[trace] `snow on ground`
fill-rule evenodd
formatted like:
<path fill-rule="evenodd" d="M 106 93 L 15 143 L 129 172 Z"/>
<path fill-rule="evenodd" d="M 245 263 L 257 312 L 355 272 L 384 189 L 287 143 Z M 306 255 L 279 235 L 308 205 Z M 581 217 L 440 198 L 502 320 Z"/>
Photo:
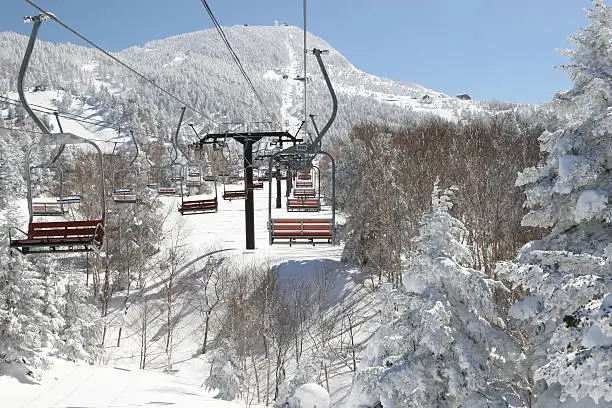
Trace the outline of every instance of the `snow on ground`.
<path fill-rule="evenodd" d="M 72 133 L 89 140 L 95 141 L 102 151 L 106 153 L 111 153 L 114 146 L 114 142 L 121 142 L 130 140 L 129 138 L 119 137 L 116 130 L 107 127 L 81 122 L 60 116 L 60 122 L 65 133 Z M 49 91 L 26 92 L 26 98 L 31 107 L 36 108 L 42 107 L 49 108 L 52 112 L 57 106 L 58 101 L 62 99 L 64 91 L 56 90 L 47 90 Z M 89 122 L 94 123 L 105 122 L 105 119 L 100 115 L 99 111 L 81 100 L 72 97 L 72 103 L 69 109 L 65 112 L 83 117 Z M 48 122 L 54 126 L 50 132 L 55 133 L 60 131 L 53 113 L 45 114 L 37 112 L 37 115 L 41 118 L 47 117 Z M 17 93 L 9 93 L 7 97 L 13 99 L 19 98 Z"/>
<path fill-rule="evenodd" d="M 0 403 L 3 408 L 15 408 L 114 407 L 157 407 L 168 406 L 186 408 L 204 408 L 208 407 L 231 408 L 242 407 L 244 403 L 215 400 L 214 395 L 201 386 L 203 380 L 148 370 L 128 369 L 120 367 L 103 367 L 72 363 L 60 360 L 56 360 L 54 365 L 38 383 L 23 383 L 11 376 L 6 375 L 0 376 Z M 11 367 L 3 366 L 1 371 L 9 370 Z"/>
<path fill-rule="evenodd" d="M 405 108 L 409 108 L 416 112 L 434 114 L 443 118 L 446 120 L 456 122 L 459 118 L 458 114 L 462 111 L 468 111 L 472 113 L 476 113 L 482 110 L 478 105 L 468 101 L 463 101 L 455 99 L 436 93 L 428 94 L 423 100 L 424 94 L 418 96 L 393 94 L 370 90 L 362 86 L 348 86 L 336 85 L 335 89 L 338 94 L 342 94 L 354 96 L 360 96 L 371 99 Z"/>
<path fill-rule="evenodd" d="M 140 342 L 138 331 L 139 310 L 137 306 L 125 310 L 121 299 L 116 298 L 110 308 L 106 345 L 105 366 L 81 365 L 54 359 L 55 364 L 38 382 L 0 366 L 0 395 L 0 407 L 141 407 L 162 406 L 189 407 L 231 407 L 244 406 L 245 402 L 223 402 L 213 398 L 215 392 L 208 392 L 202 385 L 210 368 L 198 353 L 201 340 L 201 321 L 187 310 L 177 325 L 171 373 L 162 373 L 168 362 L 163 347 L 164 340 L 161 328 L 157 327 L 151 341 L 146 370 L 139 370 Z M 314 288 L 324 277 L 330 283 L 326 298 L 330 317 L 351 302 L 361 315 L 356 327 L 356 342 L 365 342 L 373 332 L 376 324 L 376 305 L 367 299 L 361 286 L 354 281 L 354 271 L 347 268 L 340 262 L 343 246 L 298 244 L 290 246 L 285 243 L 270 246 L 268 240 L 269 198 L 268 189 L 272 188 L 271 203 L 275 205 L 276 185 L 264 183 L 264 190 L 255 190 L 255 250 L 245 250 L 245 200 L 224 201 L 220 198 L 223 187 L 219 185 L 219 209 L 217 213 L 182 216 L 177 211 L 180 197 L 160 197 L 168 215 L 165 225 L 169 232 L 181 228 L 187 248 L 188 259 L 180 272 L 187 274 L 192 263 L 213 253 L 222 254 L 236 265 L 275 265 L 280 281 L 304 283 Z M 118 136 L 114 130 L 62 118 L 63 129 L 94 141 L 105 151 L 110 151 Z M 299 125 L 301 89 L 302 83 L 287 79 L 283 96 L 283 119 L 290 127 Z M 348 394 L 352 375 L 344 363 L 330 368 L 330 388 L 331 406 L 339 406 Z M 282 208 L 270 210 L 272 218 L 331 218 L 331 209 L 325 205 L 319 213 L 287 213 L 283 181 Z M 28 92 L 29 103 L 54 108 L 62 96 L 62 91 Z M 88 117 L 91 122 L 104 121 L 99 113 L 82 101 L 73 100 L 69 112 Z M 129 296 L 157 296 L 164 281 L 159 281 L 139 293 L 133 291 Z M 298 73 L 298 59 L 292 54 L 286 70 L 290 79 Z M 116 345 L 120 322 L 124 322 L 121 346 Z M 83 70 L 95 72 L 95 65 L 84 65 Z M 54 115 L 47 115 L 50 123 L 55 123 Z M 25 216 L 27 212 L 25 202 L 22 207 Z M 16 99 L 17 94 L 8 96 Z"/>
<path fill-rule="evenodd" d="M 297 388 L 294 395 L 293 400 L 290 404 L 291 407 L 300 408 L 307 408 L 328 407 L 330 404 L 330 399 L 326 390 L 320 385 L 311 383 L 307 383 Z"/>
<path fill-rule="evenodd" d="M 272 70 L 269 70 L 262 76 L 266 79 L 275 80 L 279 80 L 283 79 L 281 75 L 277 73 Z"/>
<path fill-rule="evenodd" d="M 291 46 L 293 34 L 291 29 L 286 28 L 286 45 L 289 58 L 289 62 L 285 70 L 286 77 L 284 82 L 285 84 L 282 99 L 281 110 L 281 124 L 287 124 L 288 129 L 291 133 L 295 133 L 301 124 L 303 113 L 303 102 L 302 98 L 303 90 L 303 83 L 293 80 L 298 74 L 298 64 L 300 63 Z"/>
<path fill-rule="evenodd" d="M 177 327 L 171 374 L 161 372 L 167 365 L 167 357 L 163 349 L 164 338 L 161 330 L 154 333 L 149 352 L 147 370 L 139 370 L 140 343 L 137 324 L 124 324 L 121 346 L 116 346 L 118 320 L 137 321 L 139 311 L 137 306 L 130 308 L 128 315 L 123 315 L 122 301 L 116 298 L 109 315 L 110 326 L 107 333 L 105 367 L 74 364 L 55 359 L 55 367 L 46 373 L 39 383 L 33 383 L 23 376 L 22 381 L 17 380 L 15 375 L 0 375 L 0 407 L 140 407 L 163 406 L 186 407 L 233 407 L 244 406 L 245 402 L 224 402 L 214 399 L 215 392 L 208 392 L 202 385 L 208 373 L 208 367 L 198 352 L 201 340 L 201 326 L 196 315 L 187 313 Z M 281 281 L 299 280 L 314 285 L 326 274 L 332 284 L 326 298 L 331 314 L 341 308 L 340 301 L 360 304 L 361 319 L 357 341 L 365 341 L 373 332 L 376 319 L 375 305 L 365 299 L 365 293 L 353 278 L 354 271 L 347 268 L 340 262 L 342 247 L 325 244 L 307 245 L 269 244 L 267 228 L 268 216 L 268 183 L 264 183 L 264 190 L 254 190 L 256 250 L 245 250 L 244 200 L 225 201 L 220 198 L 223 187 L 219 185 L 219 209 L 217 213 L 181 216 L 177 210 L 180 199 L 176 197 L 160 197 L 168 212 L 167 226 L 170 231 L 182 227 L 188 254 L 185 271 L 191 262 L 213 251 L 226 251 L 222 254 L 237 264 L 255 264 L 264 263 L 277 266 L 277 272 Z M 346 397 L 349 390 L 352 373 L 339 363 L 330 377 L 330 395 L 333 406 L 338 406 Z M 272 208 L 272 216 L 278 218 L 323 218 L 332 216 L 329 207 L 325 206 L 320 213 L 288 213 L 285 209 L 284 181 L 283 184 L 283 209 Z M 146 289 L 146 294 L 155 295 L 160 289 L 160 282 Z M 275 183 L 272 183 L 272 206 L 275 202 Z"/>

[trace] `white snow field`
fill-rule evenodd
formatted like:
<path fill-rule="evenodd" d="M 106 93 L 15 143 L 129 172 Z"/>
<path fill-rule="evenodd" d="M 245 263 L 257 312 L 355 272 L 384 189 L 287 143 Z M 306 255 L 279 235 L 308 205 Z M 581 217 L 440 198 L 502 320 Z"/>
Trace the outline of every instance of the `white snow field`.
<path fill-rule="evenodd" d="M 239 407 L 243 404 L 214 399 L 214 393 L 207 392 L 201 385 L 202 380 L 181 375 L 172 375 L 150 370 L 129 369 L 118 367 L 81 365 L 55 359 L 53 368 L 46 373 L 39 384 L 20 383 L 16 378 L 6 375 L 0 377 L 0 405 L 4 408 L 17 408 L 104 407 L 159 407 L 166 406 L 190 408 L 215 407 Z"/>
<path fill-rule="evenodd" d="M 181 319 L 177 324 L 170 371 L 164 349 L 163 323 L 156 323 L 147 358 L 147 370 L 138 369 L 141 347 L 138 329 L 140 319 L 136 296 L 157 297 L 163 286 L 162 278 L 146 288 L 129 294 L 119 293 L 113 301 L 107 320 L 104 365 L 98 366 L 74 363 L 52 358 L 53 366 L 35 380 L 25 375 L 21 366 L 7 365 L 0 368 L 0 408 L 63 407 L 221 407 L 260 406 L 246 401 L 225 402 L 214 398 L 216 391 L 206 389 L 203 384 L 211 368 L 204 357 L 197 352 L 201 347 L 201 320 L 183 309 Z M 364 286 L 356 283 L 352 271 L 341 263 L 342 245 L 310 244 L 289 245 L 284 243 L 270 246 L 268 242 L 268 189 L 271 185 L 266 182 L 263 190 L 254 190 L 256 250 L 246 250 L 244 200 L 225 201 L 220 198 L 224 187 L 219 183 L 219 208 L 217 213 L 181 216 L 177 210 L 181 198 L 160 198 L 169 215 L 163 227 L 168 230 L 180 229 L 187 255 L 182 274 L 188 274 L 191 261 L 219 252 L 237 266 L 262 264 L 275 267 L 280 281 L 292 286 L 297 281 L 315 286 L 323 274 L 330 283 L 325 302 L 330 314 L 350 302 L 359 312 L 355 342 L 364 343 L 375 331 L 376 302 L 364 300 Z M 102 150 L 110 153 L 114 142 L 119 140 L 115 131 L 62 118 L 63 131 L 74 133 L 96 142 Z M 347 364 L 337 362 L 330 370 L 329 391 L 332 406 L 340 406 L 350 391 L 352 372 Z M 283 96 L 283 110 L 288 114 L 282 118 L 292 126 L 299 122 L 295 103 L 301 93 L 300 84 L 289 81 Z M 320 213 L 286 212 L 285 185 L 282 181 L 282 209 L 272 209 L 272 218 L 330 218 L 330 207 L 324 204 Z M 54 106 L 63 91 L 42 91 L 26 95 L 30 103 L 43 106 Z M 84 102 L 74 101 L 69 111 L 89 117 L 93 121 L 103 120 L 102 116 Z M 320 406 L 326 397 L 319 391 L 303 393 L 298 399 L 301 406 Z M 293 57 L 286 70 L 289 75 L 298 75 L 297 61 Z M 115 346 L 120 326 L 123 330 L 120 347 Z M 276 185 L 272 182 L 272 206 L 275 205 Z M 128 303 L 136 305 L 127 310 L 122 306 L 127 295 Z M 47 115 L 47 119 L 56 126 L 54 115 Z M 291 378 L 294 368 L 289 365 L 287 379 Z M 342 222 L 342 216 L 337 214 L 336 221 Z M 22 206 L 25 220 L 26 206 Z"/>
<path fill-rule="evenodd" d="M 105 365 L 94 366 L 53 359 L 55 365 L 36 380 L 18 373 L 18 367 L 4 366 L 0 372 L 10 374 L 0 376 L 0 408 L 63 407 L 233 407 L 246 406 L 244 401 L 228 402 L 214 399 L 216 392 L 202 387 L 210 368 L 204 356 L 198 355 L 201 339 L 197 318 L 187 315 L 177 324 L 171 370 L 164 372 L 167 367 L 167 358 L 162 349 L 163 335 L 159 334 L 160 339 L 152 344 L 146 371 L 138 369 L 140 348 L 140 339 L 137 334 L 138 311 L 136 306 L 131 308 L 124 317 L 121 299 L 116 299 L 113 304 L 107 333 Z M 180 228 L 187 248 L 187 263 L 213 251 L 223 251 L 222 255 L 239 265 L 265 264 L 276 267 L 280 281 L 289 282 L 301 281 L 314 284 L 322 274 L 329 274 L 331 285 L 327 297 L 330 310 L 338 306 L 340 300 L 361 299 L 363 287 L 355 283 L 351 276 L 353 272 L 340 262 L 343 245 L 311 244 L 290 245 L 283 243 L 270 246 L 268 242 L 268 182 L 262 190 L 254 190 L 256 250 L 247 251 L 245 239 L 244 200 L 225 201 L 220 198 L 223 187 L 219 185 L 219 209 L 217 213 L 181 216 L 177 210 L 181 198 L 165 197 L 159 199 L 165 204 L 168 215 L 165 225 L 170 230 Z M 348 395 L 351 379 L 350 370 L 339 369 L 330 380 L 331 406 L 338 406 Z M 285 180 L 282 184 L 282 209 L 272 208 L 272 218 L 324 218 L 332 216 L 330 208 L 324 205 L 320 213 L 287 212 L 285 208 Z M 358 338 L 364 341 L 374 331 L 373 322 L 362 324 Z M 116 348 L 118 321 L 124 318 L 129 323 L 124 325 L 121 346 Z M 158 282 L 143 291 L 153 295 L 160 290 Z M 369 304 L 363 308 L 364 320 L 376 306 Z M 303 407 L 310 397 L 306 394 L 301 396 L 300 402 Z M 275 181 L 272 185 L 272 207 L 275 205 Z M 320 401 L 322 393 L 316 393 L 313 397 Z"/>
<path fill-rule="evenodd" d="M 187 318 L 177 328 L 176 343 L 171 374 L 162 372 L 166 358 L 161 350 L 153 350 L 150 362 L 151 369 L 139 370 L 139 341 L 129 327 L 125 327 L 121 347 L 115 347 L 117 327 L 111 326 L 107 334 L 106 367 L 77 364 L 55 359 L 54 365 L 38 382 L 17 373 L 0 376 L 0 408 L 61 407 L 151 407 L 162 406 L 185 407 L 232 407 L 245 406 L 243 401 L 229 402 L 214 399 L 215 392 L 206 390 L 202 385 L 208 374 L 208 366 L 203 356 L 194 357 L 200 345 L 196 327 Z M 263 262 L 278 266 L 279 279 L 314 281 L 324 268 L 335 276 L 330 296 L 339 299 L 354 296 L 355 287 L 351 282 L 349 270 L 345 270 L 340 262 L 342 247 L 325 244 L 309 245 L 268 244 L 268 233 L 266 227 L 268 216 L 268 186 L 265 182 L 265 190 L 255 190 L 255 226 L 256 250 L 245 251 L 244 200 L 225 201 L 220 199 L 218 213 L 182 216 L 176 210 L 179 198 L 161 198 L 171 213 L 166 225 L 182 228 L 188 250 L 188 262 L 212 250 L 235 248 L 223 254 L 238 263 L 249 264 Z M 347 394 L 350 378 L 339 376 L 331 381 L 331 398 L 342 399 Z M 324 217 L 332 215 L 327 207 L 320 213 L 286 213 L 283 192 L 283 209 L 273 209 L 273 217 Z M 0 372 L 10 372 L 11 368 L 5 366 Z M 319 392 L 312 398 L 322 399 Z M 121 311 L 117 306 L 115 316 Z M 306 402 L 303 395 L 300 403 Z"/>

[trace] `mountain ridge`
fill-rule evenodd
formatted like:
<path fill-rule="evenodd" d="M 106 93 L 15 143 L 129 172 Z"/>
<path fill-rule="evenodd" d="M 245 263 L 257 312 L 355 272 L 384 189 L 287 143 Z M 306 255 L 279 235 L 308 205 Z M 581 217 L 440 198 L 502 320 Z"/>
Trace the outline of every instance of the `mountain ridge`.
<path fill-rule="evenodd" d="M 248 73 L 266 106 L 261 106 L 247 86 L 215 30 L 202 30 L 150 41 L 141 46 L 134 46 L 113 54 L 148 78 L 218 122 L 251 122 L 266 119 L 278 122 L 296 132 L 303 115 L 303 81 L 294 80 L 302 75 L 302 30 L 294 26 L 232 26 L 224 28 L 225 33 Z M 37 41 L 26 83 L 28 87 L 42 82 L 52 89 L 62 89 L 104 111 L 107 121 L 120 121 L 144 133 L 167 133 L 172 131 L 181 105 L 93 49 L 71 44 Z M 331 138 L 346 134 L 353 125 L 363 122 L 383 122 L 393 127 L 429 115 L 455 120 L 462 116 L 483 111 L 481 102 L 461 100 L 413 83 L 398 82 L 361 71 L 330 45 L 320 38 L 308 33 L 308 47 L 330 50 L 323 58 L 338 98 L 339 110 L 336 122 L 329 132 Z M 18 66 L 25 48 L 26 36 L 3 31 L 0 35 L 0 47 L 6 50 L 0 58 L 0 72 L 5 72 L 5 78 L 0 79 L 0 95 L 15 90 Z M 307 61 L 308 112 L 316 114 L 322 122 L 331 110 L 331 100 L 315 59 L 311 56 Z M 206 130 L 214 129 L 214 122 L 193 115 L 187 119 Z"/>

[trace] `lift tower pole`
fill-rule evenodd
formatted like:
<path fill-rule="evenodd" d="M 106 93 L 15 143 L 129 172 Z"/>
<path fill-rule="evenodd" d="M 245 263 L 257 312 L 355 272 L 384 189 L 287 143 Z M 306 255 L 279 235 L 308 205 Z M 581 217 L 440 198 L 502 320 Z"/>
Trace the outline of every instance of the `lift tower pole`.
<path fill-rule="evenodd" d="M 303 32 L 303 92 L 304 114 L 304 135 L 307 136 L 308 134 L 308 125 L 307 120 L 308 116 L 307 103 L 307 0 L 303 0 L 303 23 L 304 27 Z M 303 140 L 306 140 L 305 136 Z"/>
<path fill-rule="evenodd" d="M 253 186 L 253 139 L 249 137 L 244 139 L 243 143 L 243 153 L 244 175 L 246 191 L 245 204 L 245 225 L 246 249 L 255 249 L 255 239 L 254 216 L 254 199 L 253 188 L 249 188 L 249 186 Z"/>
<path fill-rule="evenodd" d="M 209 133 L 194 144 L 201 148 L 206 144 L 215 144 L 219 140 L 224 140 L 227 138 L 231 138 L 243 145 L 243 153 L 244 181 L 246 189 L 245 206 L 245 228 L 246 250 L 255 249 L 254 204 L 253 193 L 253 189 L 248 187 L 253 185 L 253 145 L 264 138 L 272 138 L 280 140 L 289 141 L 294 144 L 299 140 L 286 131 L 273 130 L 261 131 L 250 131 L 247 129 L 242 132 L 229 132 Z"/>

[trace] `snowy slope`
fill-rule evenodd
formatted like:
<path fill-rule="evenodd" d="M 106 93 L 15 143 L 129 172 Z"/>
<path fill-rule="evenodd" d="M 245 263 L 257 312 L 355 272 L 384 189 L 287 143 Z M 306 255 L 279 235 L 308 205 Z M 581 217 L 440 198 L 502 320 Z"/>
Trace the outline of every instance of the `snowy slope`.
<path fill-rule="evenodd" d="M 213 398 L 214 394 L 206 391 L 202 386 L 202 380 L 152 371 L 147 371 L 117 367 L 101 367 L 71 363 L 60 360 L 56 360 L 54 365 L 37 384 L 22 383 L 13 377 L 5 375 L 0 377 L 1 405 L 6 408 L 112 407 L 156 407 L 169 406 L 185 408 L 200 408 L 215 407 L 224 408 L 243 407 L 242 403 L 221 401 Z M 3 370 L 11 370 L 10 366 L 4 365 Z"/>
<path fill-rule="evenodd" d="M 131 140 L 124 135 L 119 136 L 117 131 L 107 126 L 112 124 L 99 125 L 100 122 L 106 122 L 99 110 L 80 99 L 72 98 L 70 107 L 64 109 L 62 112 L 80 116 L 78 117 L 85 118 L 86 122 L 78 119 L 61 116 L 60 121 L 62 129 L 65 133 L 72 133 L 76 135 L 95 142 L 102 151 L 109 154 L 113 151 L 114 142 L 125 142 Z M 60 100 L 66 95 L 66 91 L 56 90 L 45 90 L 47 91 L 30 92 L 26 92 L 25 96 L 28 103 L 32 108 L 50 112 L 48 113 L 36 112 L 37 116 L 51 125 L 50 132 L 55 133 L 61 132 L 56 120 L 52 112 L 58 105 Z M 6 96 L 14 101 L 19 99 L 17 92 L 10 92 Z M 50 109 L 41 109 L 41 107 L 48 108 Z"/>
<path fill-rule="evenodd" d="M 150 42 L 141 47 L 133 47 L 119 53 L 118 57 L 166 89 L 218 122 L 276 121 L 294 132 L 303 118 L 303 81 L 295 80 L 302 76 L 302 32 L 298 27 L 234 26 L 224 30 L 265 104 L 261 105 L 249 89 L 214 30 L 199 31 Z M 106 57 L 87 48 L 38 42 L 26 80 L 26 87 L 44 83 L 48 89 L 63 89 L 77 99 L 86 100 L 106 119 L 121 118 L 140 134 L 171 134 L 181 105 L 167 95 L 161 93 Z M 412 83 L 403 83 L 377 77 L 359 70 L 323 39 L 309 34 L 307 47 L 330 50 L 323 58 L 338 97 L 339 110 L 336 122 L 330 130 L 330 140 L 347 132 L 351 126 L 364 121 L 378 121 L 383 117 L 390 126 L 402 124 L 409 119 L 431 115 L 457 120 L 460 116 L 488 110 L 486 104 L 458 99 Z M 317 121 L 322 122 L 331 110 L 330 98 L 315 58 L 309 54 L 307 61 L 308 112 L 317 115 Z M 13 33 L 0 33 L 0 46 L 4 51 L 0 58 L 0 68 L 16 73 L 26 39 Z M 214 130 L 215 124 L 200 116 L 189 112 L 185 122 L 194 122 L 199 129 Z M 10 76 L 0 83 L 0 94 L 15 92 L 15 78 Z"/>
<path fill-rule="evenodd" d="M 224 407 L 243 406 L 236 403 L 224 403 L 213 399 L 214 391 L 207 392 L 201 386 L 208 373 L 208 366 L 201 357 L 195 358 L 201 342 L 197 319 L 187 314 L 177 326 L 176 347 L 173 356 L 172 374 L 161 373 L 167 363 L 163 350 L 164 337 L 151 341 L 149 370 L 138 370 L 139 343 L 136 328 L 131 324 L 124 325 L 123 338 L 120 348 L 115 345 L 119 321 L 123 312 L 122 305 L 118 300 L 111 307 L 105 359 L 108 367 L 97 367 L 56 361 L 56 367 L 46 373 L 40 384 L 19 383 L 12 375 L 0 375 L 0 390 L 7 407 L 51 407 L 84 406 L 107 407 L 172 405 L 179 407 Z M 265 263 L 278 266 L 278 275 L 282 283 L 293 284 L 297 281 L 313 285 L 326 270 L 333 277 L 328 299 L 330 313 L 339 306 L 338 301 L 362 303 L 361 319 L 372 314 L 376 306 L 364 300 L 362 290 L 355 282 L 352 271 L 339 262 L 343 246 L 317 245 L 279 245 L 269 246 L 266 226 L 268 214 L 267 182 L 264 190 L 255 190 L 256 251 L 244 251 L 244 200 L 220 201 L 218 213 L 181 217 L 177 210 L 178 198 L 162 198 L 170 215 L 166 225 L 169 230 L 179 227 L 183 229 L 190 257 L 186 265 L 212 251 L 229 250 L 222 255 L 229 257 L 236 265 Z M 340 368 L 336 368 L 329 386 L 334 407 L 346 398 L 351 380 L 350 370 Z M 324 208 L 321 213 L 304 215 L 273 209 L 272 217 L 324 217 L 330 215 L 329 208 Z M 376 320 L 361 323 L 359 341 L 365 341 L 374 330 Z M 129 309 L 125 321 L 138 322 L 138 309 L 134 307 Z M 146 295 L 154 295 L 161 289 L 158 283 L 144 290 Z M 189 269 L 183 267 L 185 275 Z"/>
<path fill-rule="evenodd" d="M 208 373 L 207 366 L 195 356 L 200 346 L 200 324 L 195 317 L 185 314 L 177 326 L 172 375 L 155 372 L 167 366 L 163 349 L 163 336 L 154 335 L 148 370 L 138 370 L 140 343 L 137 335 L 138 309 L 130 308 L 126 314 L 119 299 L 114 300 L 109 315 L 105 361 L 109 367 L 77 366 L 61 362 L 38 384 L 19 383 L 12 374 L 0 376 L 0 394 L 14 406 L 162 406 L 238 406 L 209 400 L 212 396 L 200 387 Z M 354 310 L 356 342 L 363 345 L 377 326 L 377 305 L 354 270 L 347 268 L 340 262 L 342 247 L 325 245 L 268 245 L 268 184 L 262 191 L 255 191 L 255 229 L 256 251 L 244 251 L 244 201 L 219 201 L 219 213 L 181 217 L 176 210 L 177 198 L 162 198 L 168 214 L 167 230 L 183 229 L 189 257 L 186 264 L 219 249 L 236 265 L 275 265 L 281 283 L 289 285 L 298 280 L 313 286 L 325 272 L 331 275 L 326 301 L 329 317 L 349 303 Z M 119 117 L 135 126 L 137 135 L 168 137 L 176 124 L 177 104 L 129 75 L 119 67 L 74 46 L 72 54 L 51 44 L 43 44 L 48 60 L 42 65 L 35 57 L 28 82 L 32 85 L 44 81 L 49 91 L 27 93 L 30 103 L 54 108 L 65 95 L 71 94 L 71 105 L 64 110 L 97 121 Z M 221 121 L 260 121 L 266 114 L 240 80 L 215 32 L 210 30 L 156 41 L 122 52 L 120 57 L 185 100 Z M 476 112 L 482 109 L 477 102 L 460 100 L 414 84 L 398 83 L 362 72 L 321 39 L 309 36 L 309 46 L 331 50 L 324 59 L 339 99 L 339 113 L 326 142 L 347 132 L 351 126 L 361 121 L 385 119 L 389 125 L 403 123 L 414 115 L 432 114 L 454 120 L 465 111 Z M 296 27 L 248 27 L 236 26 L 226 31 L 235 49 L 277 120 L 294 132 L 303 117 L 303 81 L 294 80 L 301 75 L 301 31 Z M 331 406 L 340 406 L 347 396 L 352 376 L 351 365 L 344 361 L 341 334 L 329 340 L 335 345 L 330 382 Z M 309 112 L 317 113 L 321 122 L 330 109 L 329 96 L 312 56 L 308 63 Z M 118 137 L 113 130 L 62 118 L 63 129 L 94 141 L 109 153 Z M 9 59 L 12 63 L 19 59 L 19 49 L 14 54 L 15 35 L 0 34 L 0 43 L 7 51 L 0 59 L 0 67 Z M 329 217 L 329 207 L 317 214 L 287 214 L 285 210 L 272 210 L 272 217 Z M 53 83 L 54 73 L 65 59 L 69 59 L 76 72 L 72 75 L 69 68 L 61 74 L 62 85 Z M 133 296 L 158 296 L 164 281 L 160 280 Z M 0 82 L 0 93 L 17 100 L 13 82 Z M 120 347 L 114 345 L 121 321 L 126 322 Z M 192 114 L 185 122 L 193 121 L 205 127 L 213 125 Z M 153 326 L 161 332 L 163 318 L 158 317 Z M 49 122 L 55 125 L 55 117 L 47 114 Z M 345 322 L 337 322 L 342 334 Z M 295 368 L 288 366 L 288 376 Z"/>

